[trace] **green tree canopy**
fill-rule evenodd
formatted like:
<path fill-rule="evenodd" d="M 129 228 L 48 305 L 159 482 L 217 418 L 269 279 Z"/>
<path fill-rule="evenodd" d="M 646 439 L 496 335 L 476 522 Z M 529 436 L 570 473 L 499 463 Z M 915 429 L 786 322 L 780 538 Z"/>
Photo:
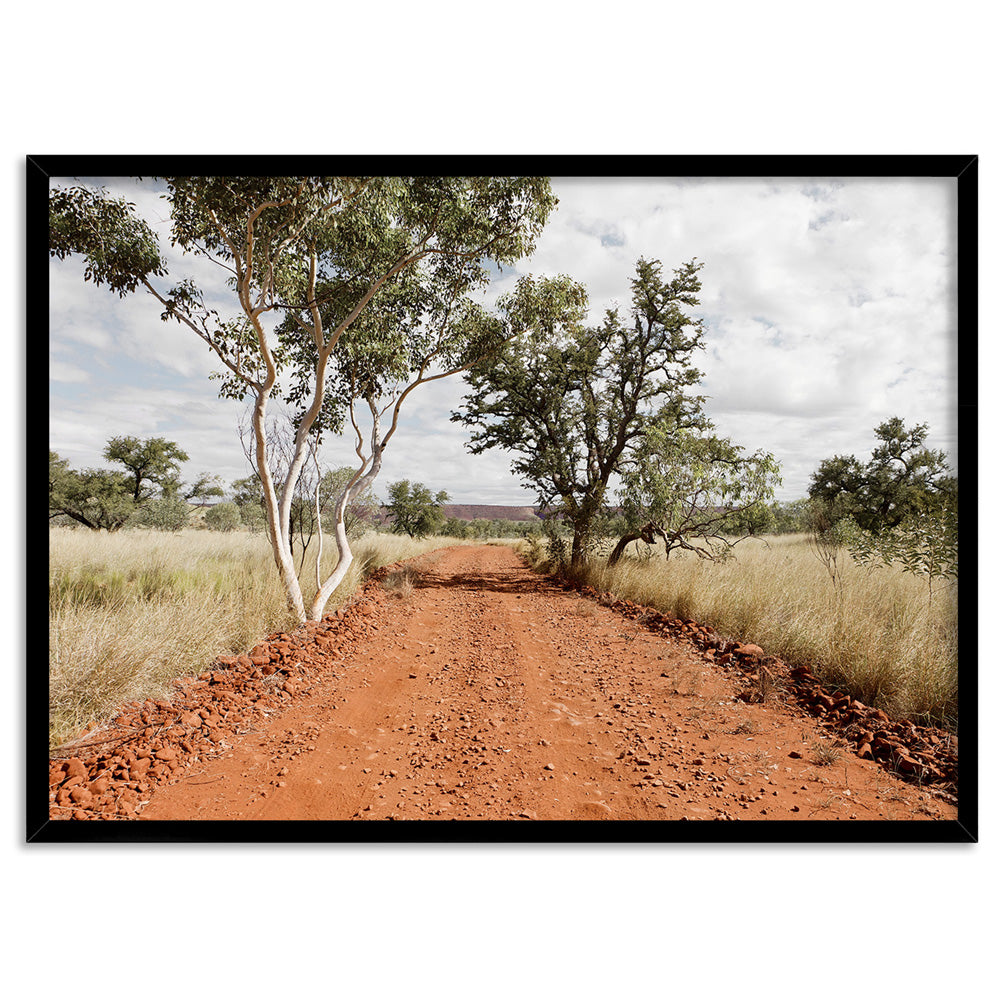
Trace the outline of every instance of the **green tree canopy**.
<path fill-rule="evenodd" d="M 189 524 L 190 517 L 190 508 L 186 500 L 174 495 L 166 495 L 161 497 L 149 499 L 136 509 L 129 525 L 148 527 L 161 531 L 178 532 Z"/>
<path fill-rule="evenodd" d="M 351 425 L 359 464 L 344 491 L 348 504 L 366 491 L 378 476 L 384 451 L 396 429 L 403 402 L 418 385 L 458 372 L 495 352 L 509 333 L 502 319 L 488 313 L 470 297 L 488 282 L 491 266 L 512 265 L 529 254 L 556 201 L 545 177 L 191 177 L 164 177 L 174 246 L 219 267 L 233 293 L 233 312 L 221 316 L 192 277 L 166 282 L 166 268 L 153 230 L 126 201 L 81 186 L 54 190 L 50 193 L 50 250 L 54 257 L 82 256 L 85 277 L 122 295 L 144 288 L 159 303 L 162 319 L 180 322 L 206 343 L 222 367 L 220 393 L 251 402 L 257 470 L 261 480 L 274 557 L 292 611 L 303 621 L 307 616 L 291 548 L 292 506 L 311 435 Z M 268 402 L 276 394 L 297 411 L 295 446 L 284 480 L 277 484 L 269 467 L 265 430 Z M 335 533 L 339 556 L 335 570 L 318 588 L 307 617 L 317 619 L 354 558 L 340 525 Z"/>
<path fill-rule="evenodd" d="M 209 529 L 224 532 L 231 532 L 240 526 L 241 522 L 240 511 L 236 504 L 229 502 L 224 502 L 215 505 L 205 512 L 205 524 Z"/>
<path fill-rule="evenodd" d="M 583 327 L 587 299 L 584 288 L 563 277 L 547 296 L 525 295 L 520 315 L 522 336 L 506 345 L 498 362 L 473 367 L 466 376 L 472 391 L 465 398 L 465 409 L 451 417 L 475 429 L 468 447 L 474 454 L 496 446 L 516 453 L 512 469 L 528 487 L 537 490 L 538 505 L 556 509 L 573 527 L 572 561 L 582 560 L 597 516 L 605 505 L 611 477 L 620 472 L 654 421 L 665 421 L 679 431 L 705 426 L 701 397 L 689 393 L 702 375 L 693 365 L 693 353 L 702 346 L 702 323 L 688 311 L 698 305 L 700 263 L 687 262 L 665 279 L 660 262 L 639 259 L 632 283 L 632 306 L 627 318 L 610 309 L 599 327 Z"/>
<path fill-rule="evenodd" d="M 873 451 L 867 464 L 852 456 L 838 455 L 823 461 L 813 475 L 808 492 L 811 499 L 821 504 L 831 524 L 848 516 L 864 531 L 876 535 L 900 525 L 917 512 L 935 510 L 955 490 L 956 480 L 950 476 L 945 453 L 924 447 L 929 425 L 919 423 L 908 429 L 901 418 L 893 417 L 875 428 L 874 434 L 880 443 Z"/>
<path fill-rule="evenodd" d="M 739 539 L 732 536 L 733 530 L 745 537 L 764 525 L 769 514 L 767 505 L 780 481 L 778 466 L 772 455 L 761 451 L 745 457 L 740 446 L 713 434 L 676 427 L 672 422 L 663 420 L 651 424 L 622 477 L 621 502 L 627 528 L 609 557 L 609 565 L 617 562 L 630 542 L 641 539 L 652 545 L 660 538 L 665 544 L 667 558 L 673 549 L 690 550 L 702 558 L 717 559 L 729 553 Z"/>
<path fill-rule="evenodd" d="M 202 471 L 193 482 L 179 487 L 184 499 L 194 502 L 205 502 L 208 498 L 225 496 L 220 477 Z"/>
<path fill-rule="evenodd" d="M 135 504 L 132 498 L 130 478 L 120 472 L 96 469 L 76 471 L 69 468 L 68 462 L 50 450 L 49 509 L 50 520 L 62 514 L 93 530 L 117 531 L 127 523 L 135 511 Z"/>
<path fill-rule="evenodd" d="M 124 466 L 128 471 L 133 501 L 138 504 L 152 495 L 145 483 L 158 485 L 166 494 L 176 493 L 180 486 L 178 477 L 181 463 L 188 461 L 188 455 L 175 443 L 159 437 L 142 440 L 133 436 L 117 436 L 109 439 L 103 454 L 107 461 Z"/>
<path fill-rule="evenodd" d="M 392 520 L 394 532 L 408 535 L 412 538 L 420 538 L 437 533 L 444 523 L 445 519 L 443 508 L 449 498 L 446 492 L 442 491 L 434 494 L 423 484 L 403 480 L 389 484 L 388 493 L 387 510 Z"/>

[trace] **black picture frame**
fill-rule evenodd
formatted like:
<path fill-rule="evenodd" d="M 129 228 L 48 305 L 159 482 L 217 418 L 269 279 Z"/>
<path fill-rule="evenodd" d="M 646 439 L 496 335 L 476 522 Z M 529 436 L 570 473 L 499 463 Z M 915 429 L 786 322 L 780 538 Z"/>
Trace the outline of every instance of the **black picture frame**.
<path fill-rule="evenodd" d="M 539 174 L 581 177 L 694 177 L 955 178 L 957 183 L 958 433 L 963 468 L 959 519 L 963 578 L 959 590 L 960 646 L 959 650 L 961 783 L 956 821 L 754 821 L 750 822 L 554 821 L 369 822 L 362 825 L 349 821 L 285 822 L 232 821 L 136 822 L 49 821 L 47 793 L 47 673 L 32 662 L 26 662 L 25 769 L 25 826 L 27 843 L 340 843 L 344 844 L 739 843 L 963 843 L 978 842 L 978 742 L 977 609 L 978 587 L 977 473 L 978 401 L 978 159 L 976 155 L 608 156 L 372 156 L 336 157 L 337 172 L 349 174 Z M 113 156 L 33 155 L 25 158 L 26 301 L 48 301 L 47 201 L 50 177 L 212 174 L 308 174 L 329 172 L 332 158 L 308 156 Z M 31 470 L 43 460 L 37 421 L 28 420 L 26 508 L 30 520 L 38 516 L 27 490 L 36 480 Z M 28 373 L 48 369 L 47 344 L 31 327 L 24 332 Z M 38 634 L 41 599 L 28 579 L 27 634 Z"/>

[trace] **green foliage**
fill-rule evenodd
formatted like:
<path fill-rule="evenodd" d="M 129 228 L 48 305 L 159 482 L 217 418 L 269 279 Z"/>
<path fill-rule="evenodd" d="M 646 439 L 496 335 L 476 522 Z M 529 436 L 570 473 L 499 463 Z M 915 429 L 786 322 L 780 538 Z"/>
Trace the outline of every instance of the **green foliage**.
<path fill-rule="evenodd" d="M 145 278 L 165 275 L 165 265 L 160 253 L 156 235 L 148 224 L 136 217 L 134 204 L 110 197 L 105 189 L 94 190 L 78 186 L 64 189 L 52 188 L 49 199 L 49 235 L 50 255 L 62 259 L 72 254 L 82 255 L 85 264 L 84 279 L 99 286 L 106 284 L 121 297 L 135 290 Z"/>
<path fill-rule="evenodd" d="M 679 427 L 670 416 L 663 416 L 648 427 L 634 458 L 622 475 L 621 502 L 627 529 L 608 561 L 612 564 L 620 558 L 627 543 L 640 538 L 652 545 L 659 538 L 665 543 L 667 557 L 674 548 L 689 550 L 704 558 L 717 559 L 729 554 L 735 542 L 729 534 L 737 531 L 743 538 L 767 527 L 769 516 L 767 505 L 780 481 L 778 466 L 772 455 L 761 451 L 743 457 L 741 447 L 715 435 Z"/>
<path fill-rule="evenodd" d="M 230 532 L 239 527 L 241 523 L 240 511 L 236 504 L 230 502 L 218 503 L 205 513 L 205 523 L 208 528 L 215 531 Z"/>
<path fill-rule="evenodd" d="M 231 484 L 231 500 L 241 508 L 245 505 L 254 505 L 261 506 L 263 501 L 263 491 L 259 479 L 255 474 L 241 479 L 234 480 Z"/>
<path fill-rule="evenodd" d="M 263 531 L 266 520 L 264 511 L 263 492 L 259 479 L 255 474 L 241 479 L 233 480 L 230 488 L 231 500 L 238 508 L 242 523 L 252 532 Z"/>
<path fill-rule="evenodd" d="M 50 451 L 49 509 L 50 520 L 54 515 L 64 515 L 93 530 L 117 531 L 129 521 L 135 510 L 128 478 L 120 472 L 96 469 L 76 471 L 70 469 L 66 460 L 60 459 L 57 453 Z"/>
<path fill-rule="evenodd" d="M 137 526 L 148 527 L 163 531 L 176 532 L 188 525 L 190 514 L 189 504 L 183 499 L 172 495 L 149 500 L 135 510 L 129 526 Z"/>
<path fill-rule="evenodd" d="M 931 512 L 939 508 L 956 488 L 956 480 L 949 475 L 944 453 L 923 447 L 929 425 L 919 424 L 907 429 L 900 418 L 894 416 L 874 429 L 875 436 L 881 443 L 873 450 L 870 461 L 864 465 L 857 457 L 838 455 L 823 461 L 813 476 L 808 492 L 811 499 L 824 505 L 833 521 L 850 516 L 862 531 L 875 535 L 897 527 L 919 512 Z"/>
<path fill-rule="evenodd" d="M 392 519 L 394 533 L 407 534 L 412 538 L 420 538 L 437 533 L 445 522 L 443 506 L 448 500 L 448 494 L 441 490 L 435 495 L 424 485 L 403 480 L 389 484 L 387 510 Z"/>
<path fill-rule="evenodd" d="M 50 191 L 51 254 L 62 258 L 75 253 L 85 258 L 86 276 L 123 294 L 143 285 L 161 302 L 163 320 L 175 319 L 195 329 L 227 367 L 220 393 L 240 399 L 268 378 L 270 369 L 289 374 L 284 398 L 295 405 L 310 399 L 316 387 L 318 340 L 340 345 L 326 374 L 327 405 L 316 417 L 317 429 L 341 427 L 349 401 L 376 395 L 420 368 L 430 353 L 446 367 L 471 362 L 495 346 L 497 327 L 465 293 L 488 283 L 488 261 L 510 265 L 528 254 L 556 202 L 546 177 L 165 177 L 175 246 L 230 269 L 240 312 L 226 319 L 209 306 L 195 280 L 184 277 L 168 290 L 157 289 L 151 278 L 166 276 L 154 233 L 127 202 L 83 187 Z M 277 344 L 266 356 L 259 346 L 258 316 L 278 311 Z"/>
<path fill-rule="evenodd" d="M 936 579 L 958 578 L 958 528 L 957 497 L 949 496 L 932 509 L 920 509 L 910 515 L 904 522 L 877 535 L 862 530 L 852 523 L 844 534 L 844 541 L 853 557 L 861 564 L 899 564 L 904 571 L 927 577 L 929 585 Z"/>
<path fill-rule="evenodd" d="M 224 497 L 224 490 L 222 486 L 220 477 L 204 472 L 199 474 L 194 483 L 182 487 L 185 500 L 205 502 L 211 497 Z"/>
<path fill-rule="evenodd" d="M 501 317 L 490 314 L 471 297 L 488 283 L 492 267 L 512 265 L 530 254 L 556 200 L 545 177 L 198 177 L 164 177 L 174 246 L 223 269 L 234 295 L 232 312 L 221 316 L 193 279 L 181 276 L 168 288 L 155 279 L 166 276 L 153 231 L 128 203 L 82 187 L 50 190 L 50 251 L 55 257 L 82 256 L 87 277 L 122 294 L 144 287 L 160 304 L 162 320 L 182 323 L 205 342 L 222 365 L 219 394 L 232 399 L 254 399 L 255 433 L 262 437 L 267 399 L 283 399 L 297 414 L 294 454 L 281 485 L 287 498 L 295 494 L 307 440 L 352 424 L 360 466 L 350 502 L 370 486 L 379 471 L 382 455 L 397 426 L 402 402 L 417 385 L 455 373 L 495 353 L 511 332 Z M 289 567 L 294 530 L 290 514 L 306 525 L 304 495 L 294 511 L 269 494 L 267 504 L 271 541 L 292 611 L 305 618 L 301 589 Z M 357 419 L 361 403 L 371 416 L 371 434 L 363 433 Z M 350 561 L 349 549 L 328 581 L 334 587 Z M 257 457 L 263 480 L 270 465 L 266 446 Z M 392 414 L 387 431 L 379 425 L 384 413 Z M 333 592 L 323 585 L 322 601 Z"/>
<path fill-rule="evenodd" d="M 809 543 L 813 553 L 824 566 L 838 595 L 842 598 L 844 566 L 841 557 L 850 539 L 858 530 L 853 518 L 844 514 L 842 505 L 836 502 L 832 504 L 821 500 L 811 500 L 807 508 L 806 517 Z"/>
<path fill-rule="evenodd" d="M 242 524 L 251 532 L 255 533 L 263 531 L 266 526 L 266 517 L 262 507 L 258 504 L 246 504 L 238 507 Z"/>
<path fill-rule="evenodd" d="M 216 478 L 203 473 L 186 492 L 179 478 L 180 463 L 189 458 L 175 443 L 162 438 L 153 438 L 143 441 L 135 437 L 120 436 L 109 439 L 103 455 L 106 459 L 124 466 L 128 473 L 92 469 L 79 472 L 70 469 L 67 462 L 50 450 L 50 483 L 49 506 L 50 520 L 66 518 L 95 530 L 115 531 L 124 526 L 150 527 L 166 531 L 178 531 L 187 524 L 189 509 L 184 497 L 222 495 Z M 159 496 L 153 491 L 159 486 Z"/>
<path fill-rule="evenodd" d="M 471 537 L 470 530 L 470 522 L 454 517 L 447 517 L 442 525 L 441 531 L 444 536 L 464 539 Z"/>
<path fill-rule="evenodd" d="M 144 441 L 132 436 L 120 436 L 110 438 L 104 451 L 104 459 L 122 465 L 127 469 L 131 480 L 131 491 L 134 502 L 138 504 L 151 496 L 150 490 L 142 485 L 146 482 L 160 486 L 166 496 L 174 494 L 180 490 L 179 473 L 181 463 L 188 461 L 188 455 L 174 443 L 162 438 L 151 438 Z"/>
<path fill-rule="evenodd" d="M 561 531 L 558 518 L 552 517 L 545 520 L 543 527 L 544 542 L 547 568 L 551 571 L 561 572 L 569 566 L 571 554 L 571 550 L 565 533 Z"/>
<path fill-rule="evenodd" d="M 466 376 L 472 392 L 465 397 L 466 409 L 451 418 L 475 428 L 469 447 L 474 454 L 496 446 L 517 454 L 511 469 L 538 493 L 538 504 L 555 508 L 573 527 L 572 562 L 581 561 L 593 532 L 594 521 L 604 506 L 610 477 L 621 469 L 655 417 L 668 415 L 677 428 L 702 426 L 701 399 L 687 392 L 702 376 L 692 363 L 693 352 L 702 346 L 702 323 L 684 310 L 698 305 L 700 263 L 687 262 L 665 280 L 659 262 L 639 259 L 632 285 L 632 308 L 627 320 L 611 309 L 600 326 L 586 329 L 582 324 L 587 302 L 585 289 L 564 277 L 544 283 L 521 285 L 506 310 L 520 336 L 507 345 L 496 363 L 476 366 Z"/>
<path fill-rule="evenodd" d="M 801 533 L 809 531 L 808 512 L 810 502 L 806 497 L 795 501 L 785 502 L 773 502 L 770 507 L 770 520 L 768 526 L 765 530 L 774 534 Z"/>

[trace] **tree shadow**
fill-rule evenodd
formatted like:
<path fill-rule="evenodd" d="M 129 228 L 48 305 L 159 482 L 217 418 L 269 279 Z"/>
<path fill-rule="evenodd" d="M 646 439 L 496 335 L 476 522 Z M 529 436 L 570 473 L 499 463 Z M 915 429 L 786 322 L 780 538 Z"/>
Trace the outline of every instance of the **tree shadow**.
<path fill-rule="evenodd" d="M 430 589 L 434 588 L 492 592 L 514 594 L 539 593 L 562 593 L 567 589 L 564 585 L 545 576 L 533 574 L 527 577 L 517 577 L 512 579 L 509 573 L 474 572 L 458 574 L 439 575 L 430 569 L 420 573 L 419 577 L 413 581 L 414 589 Z"/>

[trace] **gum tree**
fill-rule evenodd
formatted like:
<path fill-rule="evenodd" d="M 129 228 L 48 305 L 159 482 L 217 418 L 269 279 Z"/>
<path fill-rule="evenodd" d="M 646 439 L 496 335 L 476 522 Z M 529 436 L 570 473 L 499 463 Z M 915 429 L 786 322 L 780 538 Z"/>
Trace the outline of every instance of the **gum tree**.
<path fill-rule="evenodd" d="M 405 534 L 412 538 L 421 538 L 437 533 L 445 522 L 444 506 L 449 500 L 448 494 L 443 490 L 434 495 L 425 484 L 402 480 L 389 484 L 386 510 L 392 519 L 394 533 Z"/>
<path fill-rule="evenodd" d="M 146 483 L 158 486 L 167 493 L 176 492 L 179 487 L 179 473 L 181 464 L 188 461 L 188 455 L 175 443 L 162 438 L 150 438 L 144 441 L 132 436 L 118 436 L 110 438 L 103 454 L 106 460 L 125 467 L 130 478 L 133 501 L 137 504 L 152 495 Z"/>
<path fill-rule="evenodd" d="M 812 477 L 808 493 L 811 500 L 821 505 L 835 522 L 843 517 L 850 517 L 861 530 L 876 536 L 900 526 L 914 514 L 933 510 L 949 497 L 956 486 L 956 479 L 950 475 L 944 452 L 925 447 L 928 425 L 923 423 L 907 428 L 900 417 L 892 417 L 875 428 L 874 433 L 880 444 L 872 451 L 870 460 L 865 464 L 854 456 L 837 455 L 823 461 Z"/>
<path fill-rule="evenodd" d="M 466 377 L 472 391 L 465 398 L 465 409 L 451 418 L 475 428 L 469 447 L 474 454 L 497 446 L 516 453 L 512 468 L 537 493 L 539 505 L 556 511 L 572 525 L 572 565 L 581 563 L 606 500 L 612 475 L 620 473 L 653 421 L 668 419 L 677 430 L 702 425 L 701 399 L 688 391 L 701 377 L 691 358 L 702 345 L 702 323 L 686 310 L 698 304 L 700 262 L 686 262 L 667 279 L 659 262 L 639 259 L 632 282 L 632 308 L 627 318 L 610 309 L 599 327 L 585 328 L 586 290 L 566 280 L 566 309 L 546 311 L 549 321 L 504 348 L 501 364 L 475 366 Z"/>
<path fill-rule="evenodd" d="M 111 533 L 122 528 L 134 515 L 136 506 L 132 498 L 130 481 L 123 472 L 101 469 L 88 469 L 77 471 L 70 468 L 67 460 L 50 450 L 49 457 L 49 519 L 64 516 L 95 531 L 106 530 Z"/>
<path fill-rule="evenodd" d="M 291 609 L 299 620 L 317 619 L 353 560 L 342 513 L 377 477 L 386 446 L 397 428 L 402 404 L 417 386 L 460 371 L 493 354 L 513 330 L 503 315 L 490 315 L 469 297 L 488 282 L 488 265 L 512 264 L 529 253 L 555 203 L 547 178 L 534 177 L 164 177 L 174 247 L 217 264 L 232 293 L 233 311 L 221 316 L 190 276 L 171 283 L 154 231 L 127 201 L 81 185 L 50 191 L 50 252 L 55 257 L 82 256 L 85 278 L 123 295 L 143 290 L 158 302 L 163 320 L 177 320 L 205 343 L 223 367 L 220 394 L 250 401 L 257 471 L 261 480 L 274 559 Z M 288 539 L 292 500 L 312 435 L 339 431 L 350 421 L 359 465 L 340 497 L 334 533 L 339 554 L 336 568 L 320 585 L 307 614 Z M 277 394 L 297 410 L 294 454 L 284 480 L 277 484 L 269 467 L 265 427 L 269 400 Z"/>
<path fill-rule="evenodd" d="M 667 558 L 673 549 L 687 550 L 704 559 L 715 560 L 726 557 L 747 534 L 734 538 L 731 532 L 735 525 L 752 525 L 756 516 L 763 512 L 780 482 L 778 467 L 773 455 L 760 451 L 748 456 L 742 454 L 742 448 L 714 434 L 678 429 L 665 420 L 651 426 L 622 477 L 621 502 L 627 528 L 609 557 L 609 566 L 618 562 L 630 542 L 641 539 L 648 544 L 665 543 Z"/>

